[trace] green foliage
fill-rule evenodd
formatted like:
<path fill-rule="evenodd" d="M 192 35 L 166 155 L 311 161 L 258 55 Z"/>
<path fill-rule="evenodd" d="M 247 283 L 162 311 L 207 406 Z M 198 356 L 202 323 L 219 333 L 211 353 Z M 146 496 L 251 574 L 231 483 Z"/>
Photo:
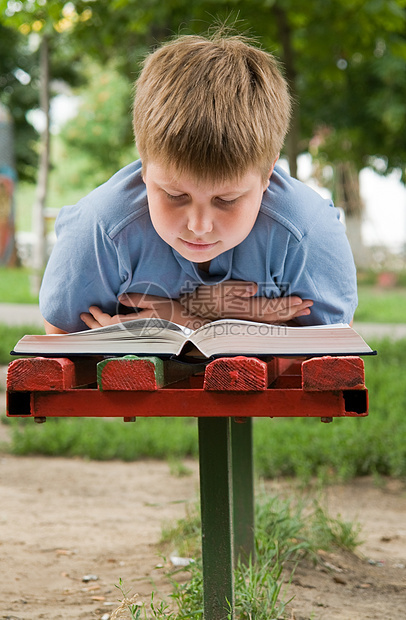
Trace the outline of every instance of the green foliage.
<path fill-rule="evenodd" d="M 60 80 L 72 86 L 76 86 L 84 81 L 81 75 L 81 60 L 84 52 L 73 45 L 66 31 L 66 2 L 55 0 L 47 3 L 35 0 L 24 2 L 6 2 L 7 8 L 3 13 L 0 28 L 0 99 L 9 109 L 14 120 L 15 153 L 18 176 L 20 180 L 34 182 L 37 176 L 38 156 L 38 134 L 27 118 L 27 112 L 39 108 L 39 86 L 41 77 L 40 72 L 38 50 L 43 37 L 47 37 L 50 51 L 50 62 L 51 88 Z"/>
<path fill-rule="evenodd" d="M 119 169 L 133 160 L 136 156 L 131 125 L 132 83 L 110 66 L 102 68 L 93 63 L 87 67 L 88 84 L 85 91 L 81 93 L 81 102 L 77 116 L 65 125 L 61 133 L 61 138 L 65 148 L 58 160 L 59 176 L 63 175 L 72 187 L 81 188 L 84 184 L 96 186 L 104 182 Z M 75 163 L 69 176 L 64 165 L 68 160 Z"/>
<path fill-rule="evenodd" d="M 180 557 L 194 558 L 198 557 L 200 553 L 201 537 L 201 525 L 200 512 L 197 504 L 187 508 L 185 517 L 178 519 L 175 524 L 172 523 L 163 527 L 161 535 L 160 544 L 161 548 L 165 551 L 171 551 L 176 550 Z"/>
<path fill-rule="evenodd" d="M 36 65 L 38 57 L 30 51 L 26 40 L 20 33 L 6 27 L 0 23 L 0 102 L 7 107 L 13 121 L 14 149 L 14 158 L 11 153 L 7 154 L 11 160 L 15 160 L 18 178 L 31 181 L 35 180 L 38 158 L 35 146 L 39 134 L 27 120 L 26 116 L 29 110 L 38 105 L 38 91 L 37 86 L 38 70 Z"/>
<path fill-rule="evenodd" d="M 155 603 L 154 596 L 153 592 L 151 596 L 150 606 L 150 610 L 152 615 L 148 616 L 157 620 L 162 620 L 166 619 L 171 620 L 169 619 L 175 620 L 174 614 L 168 611 L 169 607 L 164 601 L 160 601 L 158 605 Z M 144 610 L 145 612 L 144 618 L 148 618 L 147 610 Z"/>
<path fill-rule="evenodd" d="M 139 418 L 136 423 L 128 423 L 118 420 L 88 419 L 70 419 L 57 418 L 49 420 L 39 428 L 32 424 L 32 420 L 12 421 L 12 450 L 14 454 L 44 454 L 50 456 L 79 456 L 99 460 L 120 459 L 124 461 L 131 461 L 144 458 L 178 458 L 186 456 L 197 456 L 197 427 L 194 419 L 169 418 L 164 420 L 157 418 Z"/>
<path fill-rule="evenodd" d="M 111 61 L 128 82 L 132 82 L 138 73 L 140 58 L 158 43 L 179 32 L 188 33 L 205 31 L 216 19 L 233 25 L 237 31 L 254 33 L 266 48 L 275 52 L 284 62 L 288 79 L 300 105 L 301 133 L 294 136 L 297 151 L 306 151 L 316 132 L 320 138 L 320 127 L 327 128 L 322 141 L 317 141 L 317 154 L 322 161 L 351 160 L 359 167 L 374 164 L 373 156 L 382 156 L 388 173 L 396 165 L 404 170 L 406 147 L 402 130 L 406 117 L 406 74 L 404 70 L 406 55 L 405 23 L 406 9 L 404 0 L 379 1 L 373 0 L 309 0 L 305 3 L 295 0 L 245 0 L 237 3 L 226 0 L 182 0 L 163 2 L 156 0 L 124 0 L 89 2 L 83 0 L 43 2 L 39 0 L 8 3 L 3 24 L 17 33 L 47 35 L 52 45 L 53 76 L 63 78 L 71 85 L 77 82 L 82 59 L 90 57 L 104 67 Z"/>
<path fill-rule="evenodd" d="M 285 609 L 287 602 L 280 600 L 282 585 L 281 572 L 282 574 L 282 565 L 276 560 L 272 560 L 260 562 L 259 566 L 255 563 L 250 558 L 248 564 L 239 562 L 236 574 L 236 580 L 235 585 L 238 598 L 235 606 L 235 610 L 241 620 L 250 620 L 253 618 L 260 620 L 267 620 L 280 618 Z"/>
<path fill-rule="evenodd" d="M 3 303 L 19 303 L 38 304 L 38 296 L 33 296 L 30 291 L 30 270 L 27 268 L 11 268 L 0 266 L 0 298 Z"/>
<path fill-rule="evenodd" d="M 358 524 L 343 522 L 338 518 L 331 518 L 317 500 L 311 500 L 298 497 L 286 500 L 262 492 L 257 499 L 255 515 L 255 533 L 256 563 L 249 560 L 245 563 L 239 561 L 235 573 L 235 615 L 241 620 L 267 620 L 280 618 L 289 601 L 283 600 L 281 573 L 283 569 L 294 570 L 297 564 L 307 558 L 311 558 L 317 563 L 319 550 L 331 551 L 339 547 L 353 552 L 360 543 L 359 536 L 360 528 Z M 177 620 L 195 618 L 203 620 L 203 587 L 200 548 L 201 533 L 199 512 L 197 504 L 186 516 L 164 532 L 162 542 L 165 548 L 175 548 L 186 557 L 195 559 L 187 568 L 190 578 L 186 583 L 177 579 L 178 572 L 170 576 L 173 589 L 171 598 L 176 605 L 176 612 L 171 611 L 166 615 L 153 615 L 152 618 L 172 618 Z"/>
<path fill-rule="evenodd" d="M 82 171 L 91 169 L 92 163 L 88 154 L 75 152 L 74 156 L 66 148 L 60 135 L 53 137 L 53 154 L 54 162 L 49 177 L 49 186 L 47 196 L 47 206 L 54 209 L 58 209 L 65 205 L 75 204 L 94 189 L 96 182 L 92 175 L 88 179 Z M 32 206 L 35 199 L 36 187 L 31 183 L 22 182 L 17 184 L 15 196 L 16 212 L 16 229 L 20 232 L 30 232 L 32 228 Z M 54 229 L 54 221 L 50 219 L 47 223 L 49 233 Z M 5 300 L 12 295 L 14 291 L 8 290 L 7 297 L 1 298 Z M 100 170 L 96 175 L 100 180 Z"/>
<path fill-rule="evenodd" d="M 404 323 L 406 320 L 405 312 L 406 302 L 406 288 L 401 288 L 387 289 L 370 286 L 358 286 L 359 305 L 355 313 L 355 321 L 377 323 Z"/>
<path fill-rule="evenodd" d="M 14 359 L 16 358 L 9 355 L 10 352 L 14 347 L 17 341 L 25 334 L 30 333 L 34 334 L 39 333 L 44 333 L 42 329 L 35 325 L 15 326 L 7 326 L 0 323 L 0 365 L 6 365 Z"/>
<path fill-rule="evenodd" d="M 123 583 L 121 577 L 119 580 L 119 584 L 114 586 L 121 592 L 123 598 L 120 607 L 113 612 L 112 620 L 122 617 L 121 611 L 127 610 L 130 614 L 131 620 L 139 620 L 141 615 L 141 610 L 137 602 L 137 595 L 136 595 L 130 599 L 128 597 L 129 591 L 125 591 Z"/>
<path fill-rule="evenodd" d="M 371 157 L 381 154 L 386 164 L 385 173 L 398 166 L 404 170 L 406 155 L 405 142 L 399 128 L 406 118 L 406 75 L 404 70 L 406 55 L 406 40 L 404 36 L 406 9 L 404 0 L 381 2 L 357 0 L 334 0 L 327 2 L 312 0 L 305 5 L 296 0 L 289 2 L 274 0 L 272 9 L 282 14 L 286 28 L 273 36 L 282 43 L 284 59 L 294 80 L 295 88 L 300 104 L 301 137 L 306 149 L 309 144 L 313 155 L 323 162 L 352 161 L 358 169 L 374 163 Z"/>
<path fill-rule="evenodd" d="M 344 550 L 353 551 L 361 544 L 360 537 L 361 528 L 359 524 L 355 524 L 351 522 L 343 521 L 339 517 L 335 518 L 329 516 L 325 510 L 316 501 L 314 504 L 310 528 L 308 533 L 310 539 L 315 547 L 319 549 L 328 550 L 335 548 L 339 548 Z"/>
<path fill-rule="evenodd" d="M 178 477 L 186 477 L 192 475 L 192 470 L 188 467 L 178 458 L 170 457 L 168 460 L 169 467 L 171 475 Z"/>

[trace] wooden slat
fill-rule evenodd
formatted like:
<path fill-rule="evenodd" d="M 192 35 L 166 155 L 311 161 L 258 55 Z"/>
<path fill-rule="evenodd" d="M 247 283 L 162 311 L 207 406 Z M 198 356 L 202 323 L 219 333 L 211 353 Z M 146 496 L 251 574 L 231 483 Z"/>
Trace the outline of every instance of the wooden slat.
<path fill-rule="evenodd" d="M 209 391 L 259 391 L 266 390 L 268 385 L 268 374 L 267 363 L 256 358 L 252 358 L 240 356 L 229 358 L 219 358 L 209 363 L 206 368 L 204 379 L 204 390 Z"/>
<path fill-rule="evenodd" d="M 341 390 L 354 389 L 361 389 L 365 387 L 364 362 L 361 358 L 355 356 L 341 357 L 334 357 L 324 356 L 307 360 L 302 363 L 302 386 L 304 390 L 309 391 Z"/>
<path fill-rule="evenodd" d="M 97 381 L 100 390 L 107 391 L 153 391 L 158 389 L 164 385 L 164 367 L 162 359 L 155 357 L 139 357 L 130 355 L 119 358 L 112 358 L 104 360 L 97 364 Z"/>
<path fill-rule="evenodd" d="M 71 388 L 75 385 L 75 365 L 71 360 L 64 358 L 30 358 L 15 360 L 9 364 L 7 376 L 7 391 L 48 391 L 52 390 L 61 391 Z"/>
<path fill-rule="evenodd" d="M 128 355 L 121 358 L 110 358 L 101 362 L 97 365 L 97 374 L 99 389 L 104 390 L 113 390 L 152 391 L 168 385 L 184 381 L 185 388 L 190 387 L 190 381 L 197 374 L 203 372 L 206 364 L 191 364 L 181 363 L 171 360 L 163 360 L 157 357 L 141 357 Z"/>

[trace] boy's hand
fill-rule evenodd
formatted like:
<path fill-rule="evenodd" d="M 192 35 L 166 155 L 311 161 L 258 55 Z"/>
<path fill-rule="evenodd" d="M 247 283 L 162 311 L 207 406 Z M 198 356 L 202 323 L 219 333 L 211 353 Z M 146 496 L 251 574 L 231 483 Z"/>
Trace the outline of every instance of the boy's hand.
<path fill-rule="evenodd" d="M 97 328 L 124 322 L 135 318 L 134 315 L 124 315 L 118 314 L 113 316 L 106 313 L 102 311 L 99 307 L 95 306 L 91 306 L 88 313 L 81 313 L 80 316 L 81 320 L 91 329 L 95 329 Z"/>
<path fill-rule="evenodd" d="M 314 303 L 310 300 L 303 300 L 297 296 L 290 296 L 271 299 L 264 297 L 253 297 L 259 288 L 256 283 L 250 282 L 229 280 L 216 285 L 203 285 L 197 288 L 193 293 L 182 296 L 179 301 L 188 312 L 200 316 L 207 320 L 213 320 L 223 318 L 233 318 L 268 323 L 285 323 L 302 316 L 310 315 L 310 308 Z"/>
<path fill-rule="evenodd" d="M 138 309 L 137 313 L 109 315 L 96 306 L 91 306 L 88 313 L 82 313 L 81 318 L 87 326 L 92 329 L 136 319 L 147 318 L 162 318 L 195 329 L 209 321 L 221 318 L 231 318 L 249 320 L 267 323 L 285 323 L 293 320 L 300 316 L 308 315 L 313 302 L 294 296 L 271 299 L 264 297 L 253 297 L 257 290 L 257 284 L 247 282 L 230 280 L 217 285 L 203 285 L 197 288 L 192 294 L 184 295 L 178 301 L 162 297 L 137 293 L 124 294 L 119 298 L 120 304 Z"/>
<path fill-rule="evenodd" d="M 126 306 L 137 308 L 137 313 L 129 314 L 118 314 L 112 316 L 104 312 L 96 306 L 91 306 L 88 313 L 82 313 L 80 317 L 88 327 L 92 329 L 124 322 L 135 319 L 150 318 L 159 318 L 172 321 L 179 324 L 195 329 L 203 325 L 206 321 L 200 317 L 190 314 L 178 301 L 156 296 L 136 293 L 122 295 L 119 299 L 120 303 Z"/>

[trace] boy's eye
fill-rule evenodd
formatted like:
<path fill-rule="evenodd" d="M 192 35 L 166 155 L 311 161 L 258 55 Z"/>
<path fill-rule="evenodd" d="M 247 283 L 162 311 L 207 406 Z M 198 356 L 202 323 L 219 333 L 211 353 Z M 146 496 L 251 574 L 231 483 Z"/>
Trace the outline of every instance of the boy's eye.
<path fill-rule="evenodd" d="M 217 196 L 216 201 L 220 204 L 225 206 L 229 206 L 237 202 L 237 198 L 235 198 L 231 200 L 226 200 L 222 198 L 218 197 Z"/>
<path fill-rule="evenodd" d="M 184 199 L 186 196 L 186 194 L 174 195 L 170 194 L 167 192 L 165 192 L 165 195 L 168 200 L 173 201 L 178 201 Z"/>

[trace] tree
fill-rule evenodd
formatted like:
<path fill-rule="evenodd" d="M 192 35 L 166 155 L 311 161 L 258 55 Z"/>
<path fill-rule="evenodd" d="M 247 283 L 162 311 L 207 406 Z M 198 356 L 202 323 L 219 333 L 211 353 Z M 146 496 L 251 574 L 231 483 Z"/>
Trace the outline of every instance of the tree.
<path fill-rule="evenodd" d="M 147 50 L 173 34 L 206 31 L 216 18 L 234 25 L 241 32 L 250 31 L 259 38 L 263 46 L 271 50 L 283 60 L 286 75 L 297 104 L 288 147 L 292 168 L 298 154 L 307 150 L 310 142 L 321 126 L 327 126 L 336 132 L 345 129 L 351 136 L 351 149 L 343 153 L 336 142 L 337 155 L 353 160 L 357 168 L 370 164 L 370 157 L 381 153 L 384 145 L 390 165 L 397 166 L 404 162 L 406 153 L 399 137 L 399 130 L 404 120 L 404 94 L 406 46 L 405 34 L 406 14 L 406 0 L 309 0 L 305 4 L 299 0 L 197 0 L 173 0 L 163 3 L 158 0 L 114 0 L 99 0 L 90 4 L 82 1 L 73 2 L 78 18 L 72 37 L 80 37 L 85 50 L 102 63 L 114 56 L 117 69 L 132 80 L 136 77 L 140 58 Z M 87 10 L 85 21 L 79 17 Z"/>
<path fill-rule="evenodd" d="M 60 133 L 66 152 L 76 161 L 69 184 L 82 186 L 87 183 L 95 186 L 104 182 L 120 168 L 136 158 L 131 119 L 132 84 L 127 78 L 116 71 L 111 61 L 105 68 L 90 60 L 86 69 L 87 83 L 86 89 L 79 89 L 80 103 L 77 116 L 65 124 Z"/>
<path fill-rule="evenodd" d="M 54 1 L 48 4 L 42 0 L 27 0 L 19 3 L 7 3 L 4 20 L 11 37 L 13 29 L 26 36 L 36 36 L 39 53 L 38 78 L 39 107 L 43 114 L 44 124 L 38 144 L 39 158 L 36 199 L 33 206 L 32 219 L 36 242 L 34 248 L 33 263 L 33 293 L 38 292 L 42 277 L 42 273 L 46 263 L 46 237 L 44 211 L 46 206 L 50 156 L 50 118 L 49 111 L 50 103 L 51 57 L 53 50 L 57 59 L 56 50 L 67 49 L 60 46 L 66 18 L 64 11 L 67 6 L 65 2 Z M 72 81 L 75 75 L 71 63 L 57 62 L 54 65 L 59 67 L 58 77 L 69 75 Z"/>
<path fill-rule="evenodd" d="M 20 180 L 34 181 L 36 176 L 36 170 L 38 163 L 38 155 L 35 149 L 35 145 L 39 134 L 27 120 L 27 114 L 32 108 L 37 107 L 38 97 L 37 81 L 38 77 L 38 66 L 37 55 L 30 52 L 26 40 L 22 34 L 17 31 L 7 28 L 0 24 L 0 102 L 8 108 L 13 119 L 14 131 L 14 147 L 17 173 Z"/>
<path fill-rule="evenodd" d="M 384 172 L 388 172 L 394 167 L 401 167 L 405 175 L 406 147 L 403 129 L 405 121 L 406 0 L 309 0 L 305 3 L 295 0 L 171 0 L 163 3 L 159 0 L 99 0 L 89 3 L 84 0 L 46 2 L 32 1 L 17 3 L 26 8 L 30 6 L 51 13 L 49 17 L 60 29 L 68 31 L 70 44 L 100 62 L 114 61 L 114 67 L 131 81 L 135 79 L 143 54 L 163 39 L 180 31 L 186 33 L 206 30 L 216 16 L 221 21 L 235 22 L 236 29 L 257 36 L 264 47 L 272 51 L 283 60 L 287 78 L 296 102 L 291 129 L 286 148 L 293 174 L 298 153 L 311 149 L 321 163 L 329 162 L 336 166 L 343 161 L 351 165 L 356 173 L 362 166 L 374 164 L 376 155 L 385 163 Z"/>

